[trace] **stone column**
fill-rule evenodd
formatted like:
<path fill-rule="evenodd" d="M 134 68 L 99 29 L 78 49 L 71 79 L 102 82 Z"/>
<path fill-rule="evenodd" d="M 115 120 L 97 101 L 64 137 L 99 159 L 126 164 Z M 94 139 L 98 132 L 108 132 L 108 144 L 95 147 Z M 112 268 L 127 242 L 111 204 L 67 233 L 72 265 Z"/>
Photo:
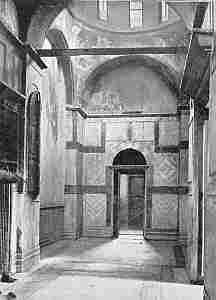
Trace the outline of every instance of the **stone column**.
<path fill-rule="evenodd" d="M 185 188 L 180 190 L 184 191 L 178 195 L 178 227 L 179 239 L 184 251 L 186 246 L 187 238 L 187 221 L 186 217 L 187 215 L 187 211 L 186 207 L 188 196 L 185 191 L 187 190 L 188 182 L 188 125 L 190 112 L 188 104 L 178 105 L 179 121 L 179 155 L 178 178 L 178 185 Z"/>
<path fill-rule="evenodd" d="M 187 229 L 188 237 L 187 243 L 188 253 L 188 259 L 187 264 L 191 279 L 192 280 L 198 280 L 201 274 L 202 248 L 202 234 L 203 202 L 203 131 L 204 121 L 207 117 L 207 113 L 206 109 L 199 104 L 192 100 L 191 101 L 190 117 L 189 126 L 189 187 L 189 193 L 187 209 L 188 209 L 188 223 L 189 225 Z"/>

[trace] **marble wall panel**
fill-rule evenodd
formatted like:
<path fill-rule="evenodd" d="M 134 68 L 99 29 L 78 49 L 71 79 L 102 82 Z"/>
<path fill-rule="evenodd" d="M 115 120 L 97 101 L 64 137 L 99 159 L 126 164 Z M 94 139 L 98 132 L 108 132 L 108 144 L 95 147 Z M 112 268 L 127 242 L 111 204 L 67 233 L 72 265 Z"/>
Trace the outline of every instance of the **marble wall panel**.
<path fill-rule="evenodd" d="M 77 150 L 75 149 L 65 150 L 65 185 L 76 185 L 77 183 L 77 176 L 76 178 L 77 170 L 76 164 L 77 156 Z"/>
<path fill-rule="evenodd" d="M 84 185 L 104 185 L 105 183 L 105 158 L 104 154 L 98 153 L 90 153 L 88 154 L 84 154 L 83 157 L 83 165 L 84 169 L 83 182 Z"/>
<path fill-rule="evenodd" d="M 179 180 L 181 185 L 187 185 L 188 179 L 188 149 L 181 149 L 180 152 L 180 175 Z"/>
<path fill-rule="evenodd" d="M 124 141 L 128 139 L 128 124 L 130 123 L 123 121 L 113 121 L 113 120 L 111 121 L 106 123 L 107 128 L 106 133 L 106 140 L 109 141 Z"/>
<path fill-rule="evenodd" d="M 85 194 L 84 197 L 84 217 L 85 215 L 84 222 L 84 226 L 87 227 L 106 226 L 106 194 Z"/>
<path fill-rule="evenodd" d="M 178 171 L 178 155 L 176 154 L 162 153 L 158 154 L 154 154 L 154 160 L 152 161 L 153 165 L 153 181 L 155 186 L 163 186 L 161 185 L 168 186 L 172 186 L 177 185 Z"/>
<path fill-rule="evenodd" d="M 77 211 L 78 201 L 77 194 L 65 194 L 64 197 L 64 207 L 65 205 L 64 214 L 64 238 L 76 238 L 77 234 L 77 230 L 78 226 L 77 221 Z"/>
<path fill-rule="evenodd" d="M 188 195 L 179 195 L 179 230 L 181 234 L 186 234 L 187 232 L 187 223 L 189 218 L 188 211 L 188 207 L 187 203 L 188 199 Z"/>
<path fill-rule="evenodd" d="M 159 145 L 162 146 L 169 146 L 178 145 L 179 141 L 179 125 L 177 120 L 175 119 L 161 119 L 159 125 Z"/>
<path fill-rule="evenodd" d="M 143 135 L 143 137 L 145 141 L 150 140 L 150 141 L 154 139 L 154 122 L 144 122 Z"/>
<path fill-rule="evenodd" d="M 87 119 L 86 121 L 85 119 L 84 137 L 84 142 L 83 140 L 85 146 L 101 146 L 101 132 L 102 126 L 101 121 L 97 122 L 99 121 L 89 120 Z"/>
<path fill-rule="evenodd" d="M 83 144 L 84 138 L 84 120 L 82 116 L 78 113 L 77 114 L 77 142 L 81 144 Z"/>
<path fill-rule="evenodd" d="M 178 196 L 173 194 L 153 194 L 152 197 L 152 226 L 153 228 L 166 229 L 176 229 L 177 227 L 177 216 Z"/>
<path fill-rule="evenodd" d="M 181 132 L 180 131 L 181 136 L 181 140 L 188 140 L 189 128 L 188 129 L 189 118 L 189 114 L 187 113 L 182 113 L 181 118 L 180 128 Z"/>
<path fill-rule="evenodd" d="M 154 122 L 150 122 L 138 121 L 137 122 L 133 122 L 132 129 L 133 127 L 132 136 L 133 140 L 138 141 L 150 141 L 154 140 Z"/>
<path fill-rule="evenodd" d="M 50 207 L 48 208 L 41 208 L 40 211 L 40 244 L 41 246 L 49 244 L 63 238 L 64 224 L 64 207 Z"/>
<path fill-rule="evenodd" d="M 72 141 L 73 139 L 73 125 L 72 112 L 70 111 L 66 111 L 65 114 L 65 140 L 68 141 Z"/>
<path fill-rule="evenodd" d="M 139 141 L 141 140 L 142 142 L 143 138 L 144 122 L 142 121 L 138 122 L 137 120 L 137 122 L 133 122 L 132 125 L 132 136 L 133 140 Z"/>

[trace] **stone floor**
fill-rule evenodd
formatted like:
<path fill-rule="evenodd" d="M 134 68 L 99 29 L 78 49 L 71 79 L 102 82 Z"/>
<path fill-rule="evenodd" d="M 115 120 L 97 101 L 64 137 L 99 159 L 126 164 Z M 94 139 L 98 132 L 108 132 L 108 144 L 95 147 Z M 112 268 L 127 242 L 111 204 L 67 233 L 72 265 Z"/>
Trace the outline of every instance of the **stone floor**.
<path fill-rule="evenodd" d="M 121 235 L 119 239 L 112 240 L 108 239 L 88 239 L 84 238 L 77 241 L 62 241 L 42 249 L 41 254 L 41 262 L 38 267 L 27 274 L 17 274 L 18 279 L 15 284 L 6 284 L 0 283 L 0 289 L 5 293 L 8 291 L 14 291 L 17 295 L 19 300 L 26 300 L 24 299 L 37 300 L 62 299 L 67 300 L 72 299 L 83 300 L 100 299 L 106 297 L 113 300 L 118 299 L 127 299 L 142 300 L 146 299 L 150 300 L 187 299 L 202 299 L 202 288 L 197 286 L 192 286 L 188 284 L 188 279 L 184 267 L 184 260 L 180 248 L 172 242 L 150 241 L 144 240 L 141 235 L 132 235 Z"/>

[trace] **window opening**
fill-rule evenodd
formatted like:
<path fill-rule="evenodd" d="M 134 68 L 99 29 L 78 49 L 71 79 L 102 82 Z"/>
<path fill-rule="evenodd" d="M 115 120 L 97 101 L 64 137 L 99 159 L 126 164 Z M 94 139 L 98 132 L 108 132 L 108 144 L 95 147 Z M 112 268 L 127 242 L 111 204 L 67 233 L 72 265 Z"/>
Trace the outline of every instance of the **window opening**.
<path fill-rule="evenodd" d="M 107 21 L 108 19 L 108 5 L 107 0 L 98 0 L 98 15 L 99 19 L 103 21 Z"/>
<path fill-rule="evenodd" d="M 143 26 L 143 0 L 130 0 L 130 8 L 129 6 L 130 14 L 130 27 L 133 28 L 139 27 Z"/>
<path fill-rule="evenodd" d="M 169 15 L 169 9 L 168 5 L 167 0 L 161 0 L 161 22 L 165 22 L 168 21 Z"/>

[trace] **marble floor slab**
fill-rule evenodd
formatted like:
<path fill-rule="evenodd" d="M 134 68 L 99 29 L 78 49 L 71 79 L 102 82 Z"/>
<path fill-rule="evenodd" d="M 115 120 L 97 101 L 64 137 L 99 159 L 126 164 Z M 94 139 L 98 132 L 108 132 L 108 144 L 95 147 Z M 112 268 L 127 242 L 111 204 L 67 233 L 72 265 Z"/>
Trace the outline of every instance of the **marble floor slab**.
<path fill-rule="evenodd" d="M 61 299 L 68 300 L 74 299 L 79 300 L 102 300 L 100 299 L 109 300 L 117 300 L 121 299 L 128 300 L 169 300 L 173 299 L 178 300 L 202 300 L 202 287 L 195 287 L 188 285 L 183 285 L 170 283 L 146 282 L 136 280 L 105 278 L 74 276 L 62 276 L 43 289 L 34 294 L 29 300 L 57 300 Z"/>
<path fill-rule="evenodd" d="M 18 279 L 14 284 L 6 284 L 0 283 L 0 290 L 4 293 L 11 291 L 15 292 L 19 300 L 68 299 L 90 299 L 96 299 L 107 297 L 112 300 L 119 299 L 163 300 L 172 299 L 190 299 L 199 300 L 202 294 L 201 287 L 190 285 L 184 267 L 184 260 L 180 251 L 174 242 L 150 241 L 145 241 L 142 236 L 124 235 L 117 239 L 89 239 L 85 238 L 75 241 L 61 241 L 41 249 L 41 261 L 39 265 L 30 272 L 23 274 L 15 274 Z M 168 294 L 172 295 L 171 299 Z"/>

